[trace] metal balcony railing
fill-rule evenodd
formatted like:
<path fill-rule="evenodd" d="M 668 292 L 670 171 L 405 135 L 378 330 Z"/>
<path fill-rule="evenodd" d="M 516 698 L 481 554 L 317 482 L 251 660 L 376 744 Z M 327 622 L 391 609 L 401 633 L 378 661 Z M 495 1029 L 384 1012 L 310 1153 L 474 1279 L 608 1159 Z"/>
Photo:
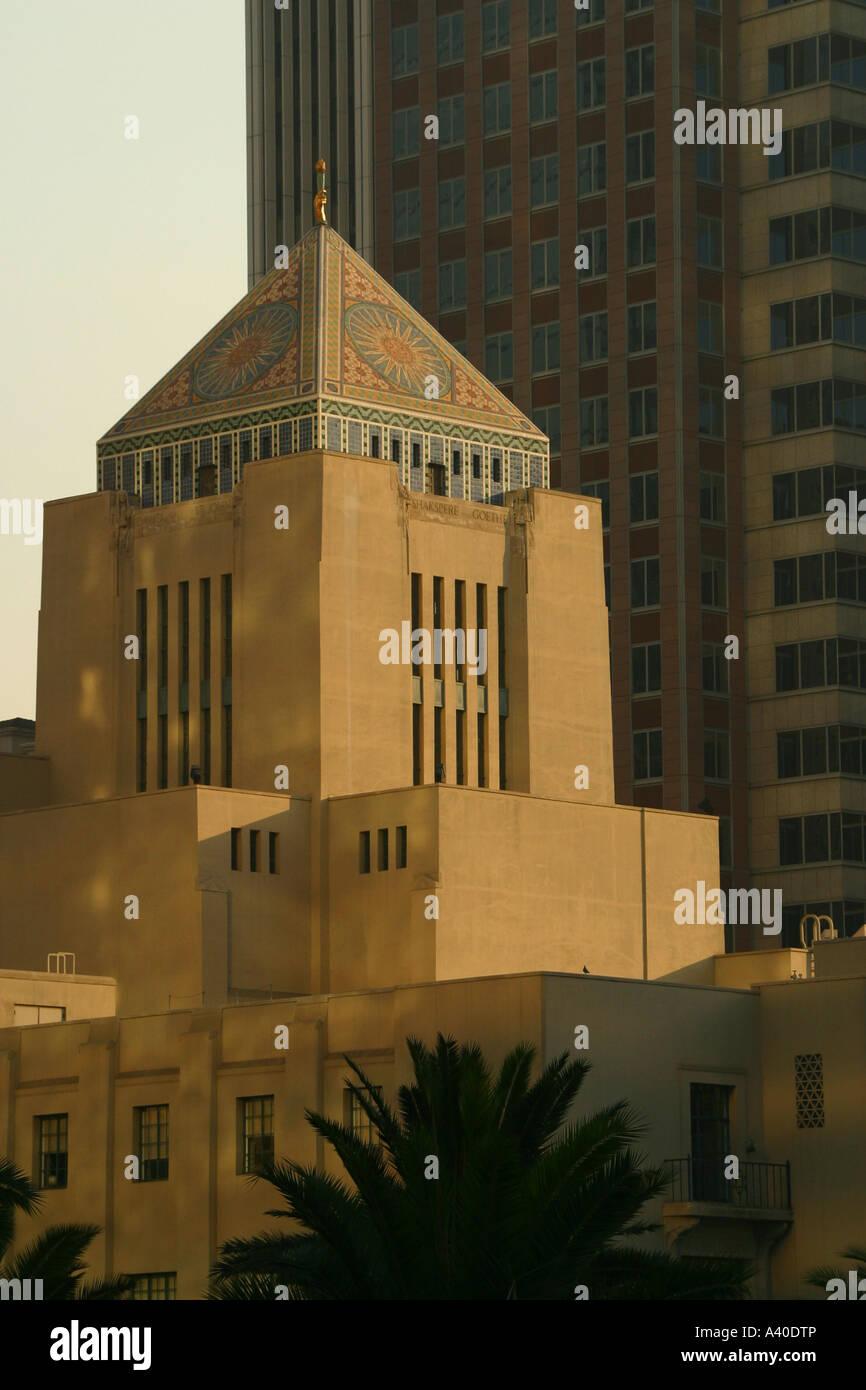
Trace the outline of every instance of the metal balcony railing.
<path fill-rule="evenodd" d="M 711 1159 L 696 1159 L 690 1156 L 683 1158 L 666 1160 L 664 1166 L 669 1174 L 671 1189 L 668 1200 L 717 1203 L 732 1207 L 773 1210 L 791 1208 L 790 1163 L 740 1162 L 738 1178 L 725 1178 L 725 1158 L 721 1155 Z"/>

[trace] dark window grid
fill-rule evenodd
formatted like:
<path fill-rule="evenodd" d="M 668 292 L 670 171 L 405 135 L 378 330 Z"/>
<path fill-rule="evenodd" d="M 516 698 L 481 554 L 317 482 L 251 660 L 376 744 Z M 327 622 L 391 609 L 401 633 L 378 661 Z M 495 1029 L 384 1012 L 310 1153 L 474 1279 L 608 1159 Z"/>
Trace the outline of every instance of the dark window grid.
<path fill-rule="evenodd" d="M 140 1168 L 140 1181 L 163 1180 L 168 1178 L 168 1104 L 137 1108 L 135 1112 L 136 1118 L 136 1145 Z"/>
<path fill-rule="evenodd" d="M 274 1152 L 273 1113 L 274 1095 L 241 1098 L 241 1172 L 247 1174 L 255 1172 L 273 1162 Z"/>

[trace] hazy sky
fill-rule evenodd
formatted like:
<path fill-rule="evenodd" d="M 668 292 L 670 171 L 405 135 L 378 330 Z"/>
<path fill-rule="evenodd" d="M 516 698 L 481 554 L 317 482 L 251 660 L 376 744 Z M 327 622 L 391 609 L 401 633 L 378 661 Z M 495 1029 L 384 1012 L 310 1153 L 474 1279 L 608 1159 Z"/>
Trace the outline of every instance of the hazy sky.
<path fill-rule="evenodd" d="M 2 132 L 2 257 L 0 261 L 0 498 L 52 499 L 96 490 L 96 441 L 130 406 L 123 393 L 125 377 L 137 374 L 142 395 L 246 292 L 244 4 L 241 0 L 83 0 L 44 6 L 32 0 L 0 0 L 0 128 Z M 0 718 L 35 715 L 36 648 L 42 549 L 21 536 L 0 534 Z M 135 115 L 141 124 L 138 141 L 124 138 L 125 117 Z"/>

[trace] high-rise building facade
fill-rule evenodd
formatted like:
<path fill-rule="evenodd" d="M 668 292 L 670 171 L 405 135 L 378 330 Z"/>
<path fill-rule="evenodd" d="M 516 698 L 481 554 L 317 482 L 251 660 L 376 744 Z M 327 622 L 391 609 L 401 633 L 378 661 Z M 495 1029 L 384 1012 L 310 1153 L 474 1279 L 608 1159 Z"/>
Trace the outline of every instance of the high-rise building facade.
<path fill-rule="evenodd" d="M 866 854 L 861 743 L 859 539 L 828 536 L 820 515 L 829 496 L 860 485 L 865 430 L 862 267 L 866 257 L 865 12 L 862 3 L 749 4 L 738 9 L 722 0 L 649 4 L 634 0 L 592 0 L 580 10 L 569 0 L 373 0 L 371 34 L 375 168 L 374 265 L 550 437 L 551 485 L 595 495 L 604 505 L 617 798 L 642 805 L 703 811 L 718 816 L 723 882 L 783 887 L 786 905 L 785 941 L 796 946 L 803 909 L 827 910 L 848 933 L 866 918 Z M 782 147 L 674 141 L 677 111 L 781 111 Z M 251 268 L 274 250 L 251 241 Z M 247 1 L 278 28 L 267 0 Z M 265 97 L 262 120 L 271 129 L 279 119 Z M 298 0 L 296 27 L 317 0 Z"/>

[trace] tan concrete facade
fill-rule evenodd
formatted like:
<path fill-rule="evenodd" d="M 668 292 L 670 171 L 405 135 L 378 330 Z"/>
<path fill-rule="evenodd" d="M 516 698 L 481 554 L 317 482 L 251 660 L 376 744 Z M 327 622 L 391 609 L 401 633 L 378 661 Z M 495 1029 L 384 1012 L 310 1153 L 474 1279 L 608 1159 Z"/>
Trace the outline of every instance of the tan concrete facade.
<path fill-rule="evenodd" d="M 613 806 L 612 740 L 599 502 L 536 489 L 509 494 L 504 508 L 413 496 L 390 461 L 316 452 L 250 464 L 234 494 L 143 511 L 111 491 L 47 505 L 35 766 L 50 764 L 50 804 L 2 817 L 0 871 L 10 930 L 2 963 L 12 969 L 43 969 L 49 951 L 74 951 L 79 968 L 118 978 L 120 1014 L 312 990 L 346 990 L 532 968 L 712 980 L 712 956 L 723 948 L 722 927 L 673 925 L 674 892 L 697 879 L 718 882 L 716 823 L 708 818 Z M 487 637 L 487 665 L 382 663 L 388 631 L 481 628 Z M 192 762 L 242 790 L 187 785 Z M 361 835 L 373 845 L 370 875 L 358 871 Z M 388 832 L 388 872 L 378 868 L 379 832 Z M 156 950 L 154 970 L 139 969 L 145 942 Z M 405 838 L 405 866 L 397 866 L 397 829 Z M 250 864 L 252 834 L 262 858 Z"/>
<path fill-rule="evenodd" d="M 128 1272 L 175 1271 L 178 1298 L 199 1298 L 219 1241 L 260 1230 L 273 1197 L 238 1170 L 238 1102 L 242 1097 L 273 1096 L 275 1153 L 337 1171 L 302 1116 L 306 1106 L 344 1118 L 345 1052 L 357 1060 L 390 1100 L 409 1077 L 406 1035 L 433 1042 L 437 1031 L 478 1042 L 494 1067 L 519 1038 L 536 1045 L 539 1064 L 573 1048 L 576 1026 L 588 1027 L 590 1072 L 580 1103 L 589 1110 L 626 1096 L 649 1123 L 642 1149 L 655 1164 L 689 1153 L 689 1086 L 708 1082 L 733 1088 L 731 1150 L 752 1162 L 791 1163 L 792 1209 L 753 1210 L 662 1199 L 647 1213 L 663 1227 L 648 1243 L 688 1253 L 745 1255 L 757 1262 L 756 1295 L 777 1298 L 815 1297 L 803 1284 L 806 1271 L 849 1242 L 860 1197 L 857 1157 L 866 1139 L 861 1099 L 866 1081 L 863 1046 L 851 1050 L 851 1020 L 864 1017 L 864 979 L 853 975 L 734 989 L 531 973 L 194 1011 L 0 1031 L 0 1088 L 9 1102 L 0 1108 L 0 1150 L 29 1168 L 36 1116 L 63 1112 L 69 1116 L 69 1187 L 47 1194 L 46 1212 L 31 1227 L 63 1220 L 92 1220 L 105 1229 L 93 1248 L 95 1268 Z M 133 1107 L 168 1105 L 168 1177 L 143 1184 L 124 1178 L 125 1159 L 133 1151 Z M 804 1131 L 795 1126 L 793 1058 L 807 1048 L 823 1056 L 826 1073 L 826 1128 Z M 288 1050 L 276 1046 L 282 1026 L 288 1027 Z"/>

